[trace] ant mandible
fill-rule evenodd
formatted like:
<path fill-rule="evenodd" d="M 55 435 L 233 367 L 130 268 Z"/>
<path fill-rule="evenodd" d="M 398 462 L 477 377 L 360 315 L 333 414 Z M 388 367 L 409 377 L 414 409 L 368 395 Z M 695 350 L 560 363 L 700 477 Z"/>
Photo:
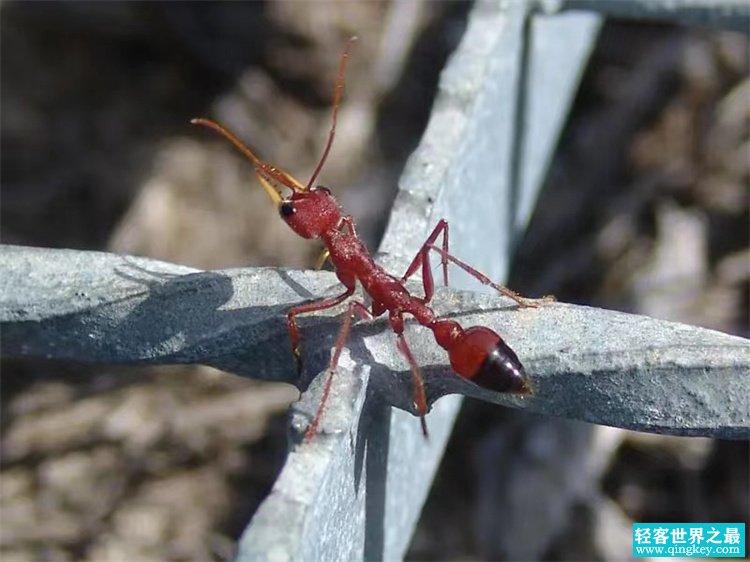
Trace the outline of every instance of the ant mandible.
<path fill-rule="evenodd" d="M 515 300 L 521 307 L 536 307 L 538 303 L 523 298 L 514 292 L 493 282 L 483 274 L 451 255 L 448 250 L 448 222 L 440 220 L 400 279 L 390 274 L 377 264 L 357 234 L 352 216 L 344 214 L 328 188 L 313 185 L 325 162 L 334 140 L 338 111 L 344 86 L 345 67 L 355 37 L 350 37 L 340 59 L 335 87 L 330 130 L 323 153 L 309 181 L 304 185 L 283 170 L 260 159 L 232 133 L 216 122 L 202 118 L 193 119 L 191 123 L 213 129 L 228 140 L 252 162 L 258 180 L 276 206 L 281 217 L 295 233 L 306 239 L 319 238 L 326 245 L 319 264 L 329 258 L 345 291 L 337 296 L 291 307 L 287 313 L 287 323 L 292 349 L 299 374 L 302 369 L 299 332 L 296 321 L 296 316 L 335 307 L 354 294 L 357 280 L 372 300 L 370 310 L 360 301 L 350 301 L 336 341 L 319 407 L 305 434 L 304 440 L 309 441 L 317 432 L 340 356 L 350 330 L 353 314 L 369 320 L 388 312 L 390 325 L 396 335 L 398 349 L 410 366 L 414 390 L 414 402 L 424 436 L 428 435 L 425 419 L 427 404 L 423 378 L 419 367 L 404 337 L 404 314 L 410 314 L 423 326 L 431 330 L 437 343 L 447 351 L 452 368 L 460 376 L 488 390 L 526 395 L 533 393 L 532 385 L 517 355 L 496 332 L 486 327 L 478 326 L 463 329 L 456 321 L 439 319 L 428 305 L 433 295 L 434 285 L 429 258 L 430 250 L 440 255 L 444 284 L 448 283 L 448 262 L 455 264 L 484 284 Z M 417 297 L 408 292 L 404 282 L 421 268 L 424 297 Z M 283 198 L 279 186 L 291 189 L 291 195 Z M 440 247 L 435 244 L 441 234 L 443 239 Z"/>

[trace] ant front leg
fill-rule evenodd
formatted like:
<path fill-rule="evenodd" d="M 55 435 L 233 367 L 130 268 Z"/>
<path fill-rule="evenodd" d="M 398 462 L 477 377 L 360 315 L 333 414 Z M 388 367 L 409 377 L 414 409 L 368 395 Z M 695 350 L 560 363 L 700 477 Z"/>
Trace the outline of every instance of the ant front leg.
<path fill-rule="evenodd" d="M 325 265 L 330 256 L 330 251 L 326 248 L 321 251 L 321 253 L 316 261 L 315 268 L 313 268 L 317 271 L 321 270 Z"/>
<path fill-rule="evenodd" d="M 339 359 L 347 338 L 350 331 L 353 314 L 357 314 L 364 320 L 371 320 L 373 316 L 362 303 L 353 300 L 349 305 L 336 341 L 334 352 L 332 356 L 319 406 L 313 419 L 305 433 L 304 441 L 309 442 L 316 433 L 326 404 L 331 390 L 334 375 L 336 371 Z"/>
<path fill-rule="evenodd" d="M 302 361 L 299 349 L 299 332 L 295 317 L 300 314 L 310 313 L 335 307 L 349 297 L 354 293 L 355 287 L 353 286 L 339 296 L 325 299 L 315 302 L 300 305 L 290 308 L 287 313 L 287 324 L 292 350 L 297 366 L 298 377 L 302 372 Z"/>

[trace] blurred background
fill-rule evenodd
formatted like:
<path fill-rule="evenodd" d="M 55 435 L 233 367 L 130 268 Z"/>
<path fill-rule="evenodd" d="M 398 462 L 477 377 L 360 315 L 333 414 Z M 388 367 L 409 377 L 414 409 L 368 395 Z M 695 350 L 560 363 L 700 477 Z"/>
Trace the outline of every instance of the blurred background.
<path fill-rule="evenodd" d="M 359 35 L 349 64 L 336 144 L 321 179 L 357 219 L 360 231 L 373 250 L 384 229 L 401 169 L 426 124 L 440 71 L 460 39 L 471 3 L 307 3 L 286 0 L 264 3 L 3 3 L 0 9 L 1 172 L 0 229 L 2 243 L 103 250 L 148 256 L 202 268 L 272 265 L 310 267 L 321 248 L 290 233 L 252 178 L 252 169 L 217 137 L 188 123 L 191 116 L 212 116 L 233 129 L 264 157 L 305 180 L 313 170 L 325 142 L 338 57 L 348 35 Z M 691 323 L 749 337 L 750 62 L 747 35 L 658 24 L 612 21 L 604 25 L 533 219 L 513 265 L 510 286 L 528 295 L 555 294 L 559 299 Z M 0 382 L 0 554 L 3 560 L 223 560 L 231 558 L 236 539 L 270 488 L 286 454 L 286 410 L 298 394 L 292 387 L 254 382 L 204 367 L 136 368 L 95 367 L 37 361 L 3 361 Z M 411 559 L 624 559 L 630 554 L 630 521 L 748 521 L 748 443 L 654 436 L 539 417 L 466 401 L 409 553 Z"/>

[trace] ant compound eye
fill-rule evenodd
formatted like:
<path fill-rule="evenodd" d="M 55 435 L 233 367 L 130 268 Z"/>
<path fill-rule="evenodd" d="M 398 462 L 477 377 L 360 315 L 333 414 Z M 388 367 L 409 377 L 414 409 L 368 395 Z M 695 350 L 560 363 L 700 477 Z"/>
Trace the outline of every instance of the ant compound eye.
<path fill-rule="evenodd" d="M 279 208 L 280 215 L 284 218 L 289 217 L 294 214 L 296 210 L 291 202 L 283 202 Z"/>
<path fill-rule="evenodd" d="M 321 186 L 317 186 L 313 189 L 316 191 L 321 191 L 329 195 L 331 195 L 331 191 L 327 187 Z"/>

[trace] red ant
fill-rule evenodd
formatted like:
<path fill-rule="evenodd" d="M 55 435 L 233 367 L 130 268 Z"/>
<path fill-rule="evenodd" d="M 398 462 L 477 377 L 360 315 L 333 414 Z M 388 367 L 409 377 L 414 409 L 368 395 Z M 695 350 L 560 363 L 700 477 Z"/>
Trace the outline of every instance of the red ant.
<path fill-rule="evenodd" d="M 328 187 L 313 186 L 325 162 L 334 140 L 338 111 L 344 85 L 344 73 L 351 46 L 357 37 L 348 40 L 340 59 L 334 94 L 331 126 L 323 153 L 309 181 L 304 185 L 283 170 L 261 160 L 233 134 L 216 122 L 201 118 L 192 119 L 191 123 L 213 129 L 227 139 L 253 163 L 258 180 L 278 209 L 280 216 L 297 234 L 306 239 L 320 238 L 325 246 L 319 264 L 330 258 L 337 276 L 346 289 L 341 295 L 292 307 L 287 313 L 287 323 L 293 353 L 300 373 L 302 365 L 296 316 L 335 307 L 354 294 L 357 280 L 372 300 L 371 310 L 358 300 L 350 302 L 339 333 L 329 368 L 320 405 L 305 434 L 304 441 L 309 441 L 316 433 L 331 387 L 334 374 L 355 313 L 363 319 L 373 319 L 388 311 L 390 324 L 397 337 L 397 348 L 410 365 L 414 389 L 414 401 L 424 435 L 428 437 L 425 419 L 427 405 L 423 377 L 404 337 L 404 314 L 410 314 L 421 324 L 433 332 L 436 342 L 447 351 L 452 368 L 460 376 L 490 390 L 528 395 L 533 392 L 531 384 L 517 355 L 492 329 L 480 326 L 464 329 L 455 321 L 438 319 L 428 304 L 433 296 L 434 286 L 429 257 L 429 250 L 440 254 L 444 284 L 448 283 L 447 262 L 454 263 L 483 283 L 516 301 L 521 307 L 536 307 L 536 303 L 522 298 L 511 290 L 496 284 L 483 274 L 448 253 L 448 222 L 440 220 L 401 278 L 393 276 L 376 263 L 357 234 L 353 218 L 343 213 Z M 424 297 L 412 296 L 405 287 L 405 281 L 421 268 Z M 292 190 L 288 197 L 282 197 L 278 185 Z M 434 245 L 442 233 L 442 248 Z"/>

